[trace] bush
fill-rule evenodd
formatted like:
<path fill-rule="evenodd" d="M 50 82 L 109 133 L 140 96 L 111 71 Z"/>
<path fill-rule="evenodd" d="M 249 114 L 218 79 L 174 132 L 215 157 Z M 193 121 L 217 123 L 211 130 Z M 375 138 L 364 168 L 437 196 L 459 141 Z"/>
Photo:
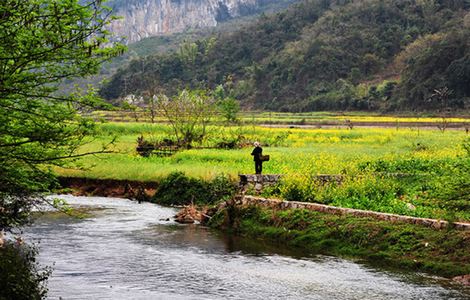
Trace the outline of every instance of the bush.
<path fill-rule="evenodd" d="M 137 138 L 137 143 L 136 152 L 143 157 L 149 157 L 155 151 L 160 151 L 158 155 L 162 156 L 163 155 L 170 155 L 177 150 L 179 146 L 176 141 L 169 138 L 165 138 L 160 141 L 148 141 L 142 135 Z"/>
<path fill-rule="evenodd" d="M 217 175 L 209 184 L 209 195 L 210 203 L 214 203 L 222 200 L 226 200 L 234 196 L 237 191 L 237 187 L 236 183 L 226 176 L 222 175 Z"/>
<path fill-rule="evenodd" d="M 197 179 L 188 177 L 182 172 L 174 172 L 164 179 L 162 180 L 156 193 L 152 200 L 158 204 L 169 205 L 187 205 L 192 203 L 201 205 L 202 204 L 213 204 L 231 197 L 236 193 L 236 184 L 223 174 L 216 177 L 211 181 L 205 181 L 201 179 Z"/>
<path fill-rule="evenodd" d="M 0 288 L 0 299 L 15 299 L 20 300 L 25 299 L 45 299 L 47 291 L 45 283 L 50 274 L 50 269 L 39 269 L 35 259 L 37 252 L 33 247 L 24 245 L 20 246 L 10 242 L 6 242 L 0 249 L 0 281 L 2 284 L 2 288 Z"/>

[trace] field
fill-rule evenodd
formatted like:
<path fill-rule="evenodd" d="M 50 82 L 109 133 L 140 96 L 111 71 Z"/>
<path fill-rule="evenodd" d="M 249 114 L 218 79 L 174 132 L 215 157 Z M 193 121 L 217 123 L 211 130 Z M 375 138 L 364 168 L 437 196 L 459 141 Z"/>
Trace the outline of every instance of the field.
<path fill-rule="evenodd" d="M 445 117 L 443 120 L 442 116 L 434 115 L 382 115 L 377 113 L 351 112 L 345 114 L 330 112 L 285 113 L 281 112 L 270 112 L 247 111 L 239 113 L 238 117 L 241 122 L 245 124 L 275 124 L 298 125 L 323 125 L 350 126 L 372 124 L 378 125 L 383 124 L 394 127 L 405 127 L 422 125 L 435 126 L 436 129 L 444 123 L 466 128 L 470 128 L 470 119 L 468 116 L 452 117 Z M 125 111 L 121 110 L 111 111 L 94 111 L 90 116 L 96 120 L 100 120 L 122 122 L 150 122 L 150 113 L 147 109 L 139 108 L 135 111 Z M 155 122 L 162 122 L 166 119 L 160 116 L 155 116 Z M 223 116 L 219 116 L 214 119 L 221 123 L 224 121 Z"/>
<path fill-rule="evenodd" d="M 192 149 L 180 151 L 169 157 L 151 156 L 147 158 L 139 156 L 135 150 L 137 138 L 142 134 L 146 139 L 158 141 L 171 136 L 171 128 L 163 124 L 135 123 L 106 123 L 99 125 L 96 138 L 80 150 L 85 152 L 97 150 L 116 137 L 116 141 L 111 148 L 114 153 L 83 157 L 79 162 L 83 169 L 56 169 L 61 176 L 109 179 L 126 179 L 144 181 L 159 181 L 175 171 L 184 172 L 187 176 L 209 180 L 221 174 L 236 180 L 237 174 L 254 173 L 254 164 L 250 155 L 253 141 L 260 141 L 266 154 L 271 155 L 271 160 L 263 165 L 263 174 L 283 174 L 283 181 L 279 186 L 265 191 L 266 196 L 276 196 L 289 200 L 312 201 L 334 205 L 419 216 L 463 220 L 470 220 L 468 191 L 463 190 L 463 195 L 454 195 L 453 191 L 466 185 L 469 160 L 464 145 L 469 140 L 465 130 L 427 130 L 416 128 L 332 128 L 324 129 L 280 128 L 268 128 L 254 125 L 234 126 L 212 126 L 206 139 Z M 318 184 L 315 176 L 320 174 L 342 174 L 345 181 L 341 184 Z M 227 150 L 212 148 L 221 142 L 237 140 L 241 148 Z"/>

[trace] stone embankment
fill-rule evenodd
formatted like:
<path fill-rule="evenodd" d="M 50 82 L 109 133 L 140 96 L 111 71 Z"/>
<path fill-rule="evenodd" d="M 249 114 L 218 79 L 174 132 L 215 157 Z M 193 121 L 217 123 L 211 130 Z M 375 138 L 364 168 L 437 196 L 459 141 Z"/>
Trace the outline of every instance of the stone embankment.
<path fill-rule="evenodd" d="M 269 174 L 265 175 L 257 174 L 239 174 L 239 188 L 241 193 L 244 194 L 247 192 L 254 191 L 257 195 L 262 191 L 265 186 L 272 186 L 278 183 L 282 176 L 283 175 L 277 174 Z M 340 185 L 344 178 L 342 175 L 332 174 L 320 174 L 315 176 L 316 181 L 321 185 L 328 183 L 334 182 Z"/>
<path fill-rule="evenodd" d="M 420 218 L 379 212 L 337 207 L 314 203 L 290 201 L 285 201 L 277 199 L 270 199 L 248 195 L 241 197 L 241 203 L 247 205 L 255 205 L 279 209 L 305 209 L 332 214 L 351 215 L 359 217 L 369 217 L 381 220 L 414 224 L 430 227 L 437 229 L 449 227 L 449 222 L 440 220 L 425 218 Z M 281 176 L 277 174 L 265 175 L 251 175 L 241 174 L 239 177 L 239 184 L 241 195 L 252 192 L 258 196 L 265 186 L 275 185 L 280 180 Z M 340 185 L 343 179 L 341 175 L 335 175 L 325 174 L 323 175 L 317 175 L 317 180 L 321 185 L 329 182 L 335 182 Z M 454 228 L 460 230 L 470 230 L 470 223 L 455 222 L 450 224 Z M 391 175 L 398 176 L 396 173 Z"/>
<path fill-rule="evenodd" d="M 366 217 L 393 222 L 399 222 L 420 225 L 438 229 L 446 228 L 450 226 L 453 228 L 460 230 L 470 231 L 470 223 L 457 222 L 451 223 L 441 220 L 413 217 L 393 214 L 346 208 L 337 207 L 314 203 L 291 201 L 285 201 L 277 199 L 271 199 L 253 196 L 242 196 L 239 203 L 243 205 L 251 205 L 279 209 L 305 209 L 325 213 L 343 215 L 350 215 L 358 217 Z"/>

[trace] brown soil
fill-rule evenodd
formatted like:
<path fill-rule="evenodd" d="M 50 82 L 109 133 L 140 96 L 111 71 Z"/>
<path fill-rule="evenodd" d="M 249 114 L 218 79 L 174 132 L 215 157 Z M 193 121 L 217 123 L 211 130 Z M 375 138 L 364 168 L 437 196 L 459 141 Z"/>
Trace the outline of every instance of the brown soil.
<path fill-rule="evenodd" d="M 144 182 L 125 180 L 101 179 L 78 178 L 68 177 L 60 177 L 59 181 L 63 189 L 71 189 L 73 195 L 88 196 L 120 197 L 141 200 L 147 200 L 144 198 L 149 198 L 154 195 L 158 186 L 158 182 Z"/>

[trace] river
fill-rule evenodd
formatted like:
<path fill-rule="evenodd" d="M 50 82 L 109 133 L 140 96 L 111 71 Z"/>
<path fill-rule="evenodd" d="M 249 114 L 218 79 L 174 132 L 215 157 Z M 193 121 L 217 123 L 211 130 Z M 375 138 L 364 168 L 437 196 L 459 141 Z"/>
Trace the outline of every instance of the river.
<path fill-rule="evenodd" d="M 470 289 L 461 287 L 444 279 L 416 273 L 400 273 L 375 268 L 369 265 L 329 256 L 315 255 L 306 256 L 287 249 L 250 240 L 227 236 L 197 225 L 179 225 L 170 220 L 176 210 L 148 203 L 139 204 L 131 200 L 111 198 L 60 196 L 73 206 L 85 206 L 94 208 L 92 217 L 83 219 L 41 216 L 32 226 L 25 229 L 25 238 L 30 242 L 38 243 L 40 252 L 39 261 L 42 265 L 53 266 L 53 272 L 48 285 L 50 299 L 272 299 L 394 299 L 470 299 Z"/>

